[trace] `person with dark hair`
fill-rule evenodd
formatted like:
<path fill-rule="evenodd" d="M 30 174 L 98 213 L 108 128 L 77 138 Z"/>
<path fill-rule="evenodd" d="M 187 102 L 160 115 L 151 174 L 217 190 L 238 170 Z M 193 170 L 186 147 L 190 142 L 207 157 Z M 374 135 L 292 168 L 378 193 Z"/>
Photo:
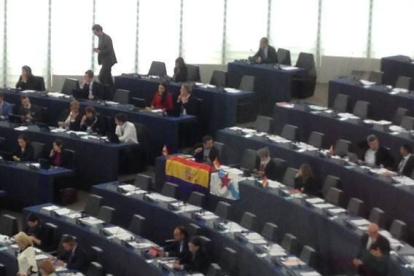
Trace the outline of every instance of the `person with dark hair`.
<path fill-rule="evenodd" d="M 23 134 L 22 134 L 18 136 L 18 148 L 14 153 L 12 157 L 14 161 L 19 162 L 29 162 L 34 161 L 34 150 L 27 137 Z"/>
<path fill-rule="evenodd" d="M 167 91 L 167 87 L 166 83 L 162 83 L 158 85 L 158 89 L 155 93 L 152 101 L 151 108 L 155 109 L 170 110 L 174 108 L 172 94 Z"/>
<path fill-rule="evenodd" d="M 103 100 L 104 90 L 103 85 L 98 82 L 94 81 L 94 72 L 91 70 L 87 70 L 84 75 L 82 82 L 80 86 L 80 94 L 82 99 L 97 100 Z"/>
<path fill-rule="evenodd" d="M 67 152 L 63 150 L 63 144 L 61 140 L 58 139 L 53 142 L 53 145 L 49 155 L 49 160 L 51 165 L 57 167 L 67 167 L 68 165 L 68 159 Z"/>
<path fill-rule="evenodd" d="M 300 167 L 298 172 L 295 177 L 295 189 L 296 189 L 303 193 L 317 197 L 320 196 L 320 188 L 317 184 L 312 170 L 310 166 L 307 164 L 302 164 Z"/>
<path fill-rule="evenodd" d="M 163 247 L 161 251 L 159 251 L 158 255 L 162 257 L 170 257 L 185 258 L 189 253 L 188 243 L 189 235 L 185 227 L 181 226 L 177 226 L 174 230 L 173 234 L 174 236 L 174 242 L 170 243 Z"/>
<path fill-rule="evenodd" d="M 138 143 L 137 132 L 134 124 L 130 122 L 127 121 L 127 117 L 124 113 L 120 113 L 115 116 L 115 120 L 116 128 L 115 133 L 118 137 L 120 142 L 127 142 Z"/>
<path fill-rule="evenodd" d="M 253 58 L 256 63 L 267 64 L 274 64 L 278 63 L 277 53 L 274 47 L 270 46 L 269 43 L 268 39 L 266 37 L 262 37 L 264 38 L 261 38 L 258 52 L 253 56 Z"/>
<path fill-rule="evenodd" d="M 4 100 L 4 95 L 1 91 L 0 93 L 0 120 L 7 120 L 10 114 L 11 115 L 13 112 L 13 108 L 11 104 L 5 101 Z"/>
<path fill-rule="evenodd" d="M 258 162 L 256 162 L 256 168 L 255 173 L 256 173 L 262 176 L 266 176 L 266 178 L 272 180 L 276 181 L 277 179 L 277 172 L 276 165 L 271 158 L 269 149 L 267 147 L 257 150 Z"/>
<path fill-rule="evenodd" d="M 117 59 L 115 54 L 113 45 L 111 37 L 104 33 L 102 26 L 97 24 L 92 27 L 93 32 L 99 39 L 98 48 L 94 48 L 94 52 L 98 54 L 98 64 L 102 66 L 99 75 L 99 81 L 105 85 L 109 85 L 112 89 L 113 85 L 113 81 L 111 71 L 113 65 L 117 63 Z"/>
<path fill-rule="evenodd" d="M 29 237 L 37 248 L 42 246 L 43 239 L 45 238 L 45 233 L 42 225 L 38 216 L 32 213 L 30 213 L 27 217 L 26 222 L 27 222 L 27 226 L 24 231 Z"/>
<path fill-rule="evenodd" d="M 36 79 L 32 73 L 32 71 L 30 67 L 28 66 L 23 66 L 22 69 L 22 73 L 16 85 L 16 89 L 27 90 L 36 90 L 37 86 L 37 82 Z"/>
<path fill-rule="evenodd" d="M 182 57 L 178 57 L 175 61 L 174 74 L 172 79 L 176 82 L 186 82 L 188 78 L 188 70 L 184 60 Z"/>
<path fill-rule="evenodd" d="M 193 97 L 192 94 L 192 89 L 193 89 L 192 85 L 188 83 L 185 83 L 181 85 L 180 94 L 177 100 L 177 103 L 176 108 L 181 114 L 186 115 L 198 115 L 198 102 L 194 95 Z"/>
<path fill-rule="evenodd" d="M 25 96 L 21 96 L 21 104 L 18 111 L 18 114 L 22 116 L 26 114 L 26 121 L 29 120 L 32 122 L 41 122 L 42 120 L 42 109 L 39 107 L 35 105 L 31 104 L 29 97 Z"/>
<path fill-rule="evenodd" d="M 70 270 L 77 270 L 81 272 L 85 273 L 89 264 L 89 259 L 83 248 L 80 246 L 75 238 L 71 236 L 66 236 L 62 241 L 62 245 L 64 252 L 57 257 L 58 261 L 58 265 L 62 265 L 66 264 L 66 268 Z"/>
<path fill-rule="evenodd" d="M 195 145 L 194 150 L 194 158 L 195 158 L 197 162 L 208 162 L 212 163 L 213 162 L 217 159 L 219 158 L 219 151 L 214 146 L 214 141 L 212 137 L 208 135 L 207 135 L 203 137 L 202 142 Z"/>
<path fill-rule="evenodd" d="M 81 122 L 81 131 L 85 131 L 89 133 L 95 133 L 101 135 L 105 135 L 106 133 L 106 124 L 103 118 L 98 115 L 95 110 L 93 106 L 89 106 L 85 108 L 85 115 L 83 115 Z"/>
<path fill-rule="evenodd" d="M 393 168 L 398 172 L 398 174 L 410 177 L 412 176 L 414 169 L 414 157 L 412 154 L 412 148 L 410 145 L 406 144 L 401 146 L 400 150 L 401 158 L 397 164 L 397 168 Z"/>
<path fill-rule="evenodd" d="M 175 269 L 184 270 L 192 272 L 206 273 L 210 264 L 210 260 L 209 255 L 206 250 L 202 241 L 199 236 L 195 236 L 190 239 L 189 244 L 189 248 L 190 254 L 189 254 L 183 258 L 180 258 L 173 266 Z"/>
<path fill-rule="evenodd" d="M 370 166 L 374 166 L 379 167 L 381 166 L 387 168 L 394 168 L 394 159 L 387 148 L 381 147 L 378 138 L 374 135 L 369 135 L 366 140 L 366 142 L 362 144 L 363 154 L 361 159 Z"/>
<path fill-rule="evenodd" d="M 74 131 L 79 131 L 81 127 L 81 123 L 82 115 L 80 108 L 80 104 L 77 100 L 73 100 L 70 104 L 70 110 L 67 110 L 63 111 L 61 115 L 58 123 L 59 127 Z"/>

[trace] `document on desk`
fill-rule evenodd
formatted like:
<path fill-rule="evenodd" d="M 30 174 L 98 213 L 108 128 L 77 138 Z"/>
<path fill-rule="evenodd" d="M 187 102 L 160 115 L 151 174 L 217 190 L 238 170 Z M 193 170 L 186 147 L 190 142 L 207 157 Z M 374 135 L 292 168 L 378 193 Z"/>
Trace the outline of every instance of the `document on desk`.
<path fill-rule="evenodd" d="M 130 192 L 134 191 L 138 189 L 136 186 L 129 184 L 126 184 L 122 185 L 118 186 L 118 187 L 126 192 Z"/>
<path fill-rule="evenodd" d="M 364 219 L 357 219 L 355 220 L 350 220 L 351 223 L 357 226 L 363 226 L 368 225 L 371 223 L 368 220 Z"/>
<path fill-rule="evenodd" d="M 230 222 L 224 226 L 226 227 L 226 228 L 229 233 L 238 233 L 248 230 L 244 228 L 238 224 L 234 222 Z"/>
<path fill-rule="evenodd" d="M 279 257 L 286 256 L 286 250 L 281 247 L 280 245 L 276 244 L 272 244 L 268 250 L 269 255 L 270 255 L 274 257 Z"/>
<path fill-rule="evenodd" d="M 79 220 L 86 225 L 92 226 L 95 225 L 102 224 L 105 222 L 101 220 L 93 217 L 86 217 L 88 218 L 83 218 Z"/>
<path fill-rule="evenodd" d="M 50 256 L 44 254 L 40 254 L 35 256 L 36 261 L 42 260 L 50 258 Z"/>
<path fill-rule="evenodd" d="M 152 193 L 154 194 L 149 194 L 148 197 L 153 200 L 156 201 L 168 202 L 167 203 L 178 201 L 176 199 L 169 197 L 161 195 L 162 194 Z"/>
<path fill-rule="evenodd" d="M 21 126 L 14 128 L 14 130 L 19 131 L 24 131 L 28 129 L 28 127 L 24 126 Z"/>
<path fill-rule="evenodd" d="M 229 93 L 237 93 L 241 92 L 241 90 L 233 88 L 225 88 L 224 90 Z"/>
<path fill-rule="evenodd" d="M 326 202 L 322 199 L 320 198 L 309 198 L 311 199 L 306 199 L 306 203 L 307 202 L 311 204 L 315 204 L 322 203 Z"/>
<path fill-rule="evenodd" d="M 56 210 L 53 211 L 56 213 L 56 214 L 62 216 L 67 215 L 71 213 L 71 210 L 66 208 L 60 208 Z"/>
<path fill-rule="evenodd" d="M 220 217 L 211 212 L 205 211 L 207 212 L 204 212 L 201 216 L 202 219 L 205 220 L 212 220 L 217 219 Z"/>
<path fill-rule="evenodd" d="M 297 70 L 298 68 L 299 67 L 288 66 L 284 66 L 283 65 L 282 70 L 289 71 Z"/>
<path fill-rule="evenodd" d="M 311 272 L 301 272 L 300 275 L 303 276 L 321 276 L 318 272 L 314 271 L 309 271 Z"/>

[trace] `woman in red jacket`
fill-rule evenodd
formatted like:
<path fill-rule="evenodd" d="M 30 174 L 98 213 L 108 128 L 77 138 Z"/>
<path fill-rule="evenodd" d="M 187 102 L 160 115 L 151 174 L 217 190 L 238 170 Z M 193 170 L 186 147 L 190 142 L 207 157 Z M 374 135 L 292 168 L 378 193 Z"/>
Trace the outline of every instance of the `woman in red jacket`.
<path fill-rule="evenodd" d="M 166 83 L 160 83 L 158 87 L 158 91 L 155 93 L 152 101 L 151 108 L 156 109 L 158 109 L 169 110 L 174 108 L 173 103 L 173 99 L 171 93 L 167 93 L 167 87 Z"/>

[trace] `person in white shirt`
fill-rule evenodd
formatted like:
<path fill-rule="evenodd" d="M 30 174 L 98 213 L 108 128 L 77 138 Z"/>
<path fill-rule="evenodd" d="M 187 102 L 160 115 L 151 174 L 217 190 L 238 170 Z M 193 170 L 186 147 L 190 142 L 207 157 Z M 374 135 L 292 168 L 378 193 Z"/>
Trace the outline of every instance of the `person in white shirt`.
<path fill-rule="evenodd" d="M 362 147 L 364 151 L 361 159 L 369 166 L 378 167 L 390 168 L 391 170 L 394 166 L 394 159 L 387 148 L 380 146 L 380 143 L 378 139 L 375 135 L 369 135 L 367 138 L 365 143 L 363 143 Z"/>
<path fill-rule="evenodd" d="M 16 243 L 20 249 L 17 257 L 18 263 L 18 271 L 17 276 L 24 276 L 37 275 L 38 269 L 35 253 L 35 249 L 33 245 L 32 240 L 24 232 L 20 232 L 14 236 Z"/>
<path fill-rule="evenodd" d="M 115 133 L 118 137 L 120 142 L 127 142 L 138 143 L 137 135 L 135 125 L 132 123 L 127 121 L 127 117 L 124 113 L 120 113 L 115 116 L 115 120 L 116 128 Z"/>

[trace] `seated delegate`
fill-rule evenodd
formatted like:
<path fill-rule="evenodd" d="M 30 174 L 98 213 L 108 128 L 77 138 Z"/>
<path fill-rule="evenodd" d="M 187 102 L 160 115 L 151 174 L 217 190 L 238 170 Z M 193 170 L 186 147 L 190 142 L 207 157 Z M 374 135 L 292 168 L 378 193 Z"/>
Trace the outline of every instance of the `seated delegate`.
<path fill-rule="evenodd" d="M 172 79 L 176 82 L 186 82 L 188 79 L 188 69 L 183 58 L 182 57 L 178 57 L 175 61 L 174 74 Z"/>
<path fill-rule="evenodd" d="M 162 83 L 158 85 L 158 88 L 153 97 L 153 99 L 151 104 L 151 108 L 154 109 L 170 110 L 174 108 L 172 94 L 167 91 L 167 87 L 166 83 Z"/>
<path fill-rule="evenodd" d="M 194 158 L 195 158 L 197 162 L 208 162 L 212 163 L 213 162 L 217 159 L 219 158 L 219 154 L 218 150 L 214 146 L 214 141 L 212 137 L 207 135 L 203 137 L 202 142 L 202 143 L 197 144 L 195 147 L 194 154 Z"/>
<path fill-rule="evenodd" d="M 277 53 L 274 47 L 270 46 L 269 43 L 268 38 L 264 37 L 260 39 L 259 49 L 257 52 L 252 58 L 256 63 L 265 64 L 274 64 L 278 63 Z"/>
<path fill-rule="evenodd" d="M 23 134 L 22 134 L 18 136 L 18 146 L 17 150 L 13 153 L 12 157 L 13 161 L 20 162 L 28 162 L 35 161 L 34 158 L 34 150 L 27 137 Z"/>
<path fill-rule="evenodd" d="M 63 150 L 63 145 L 62 141 L 58 139 L 53 142 L 52 148 L 49 155 L 49 160 L 51 165 L 57 167 L 67 167 L 68 165 L 68 159 L 67 152 Z"/>
<path fill-rule="evenodd" d="M 41 90 L 35 77 L 32 73 L 32 71 L 30 67 L 28 66 L 23 66 L 22 68 L 22 72 L 17 83 L 16 84 L 16 89 L 27 90 Z"/>
<path fill-rule="evenodd" d="M 80 104 L 77 100 L 73 100 L 70 104 L 70 110 L 67 110 L 63 111 L 61 115 L 58 123 L 59 127 L 74 131 L 79 131 L 81 127 L 81 122 L 83 115 L 80 109 Z"/>
<path fill-rule="evenodd" d="M 95 107 L 89 106 L 85 108 L 85 115 L 83 115 L 80 126 L 80 131 L 85 131 L 89 133 L 95 133 L 99 135 L 105 135 L 106 133 L 106 124 L 104 119 L 96 113 L 96 112 L 94 108 Z"/>

